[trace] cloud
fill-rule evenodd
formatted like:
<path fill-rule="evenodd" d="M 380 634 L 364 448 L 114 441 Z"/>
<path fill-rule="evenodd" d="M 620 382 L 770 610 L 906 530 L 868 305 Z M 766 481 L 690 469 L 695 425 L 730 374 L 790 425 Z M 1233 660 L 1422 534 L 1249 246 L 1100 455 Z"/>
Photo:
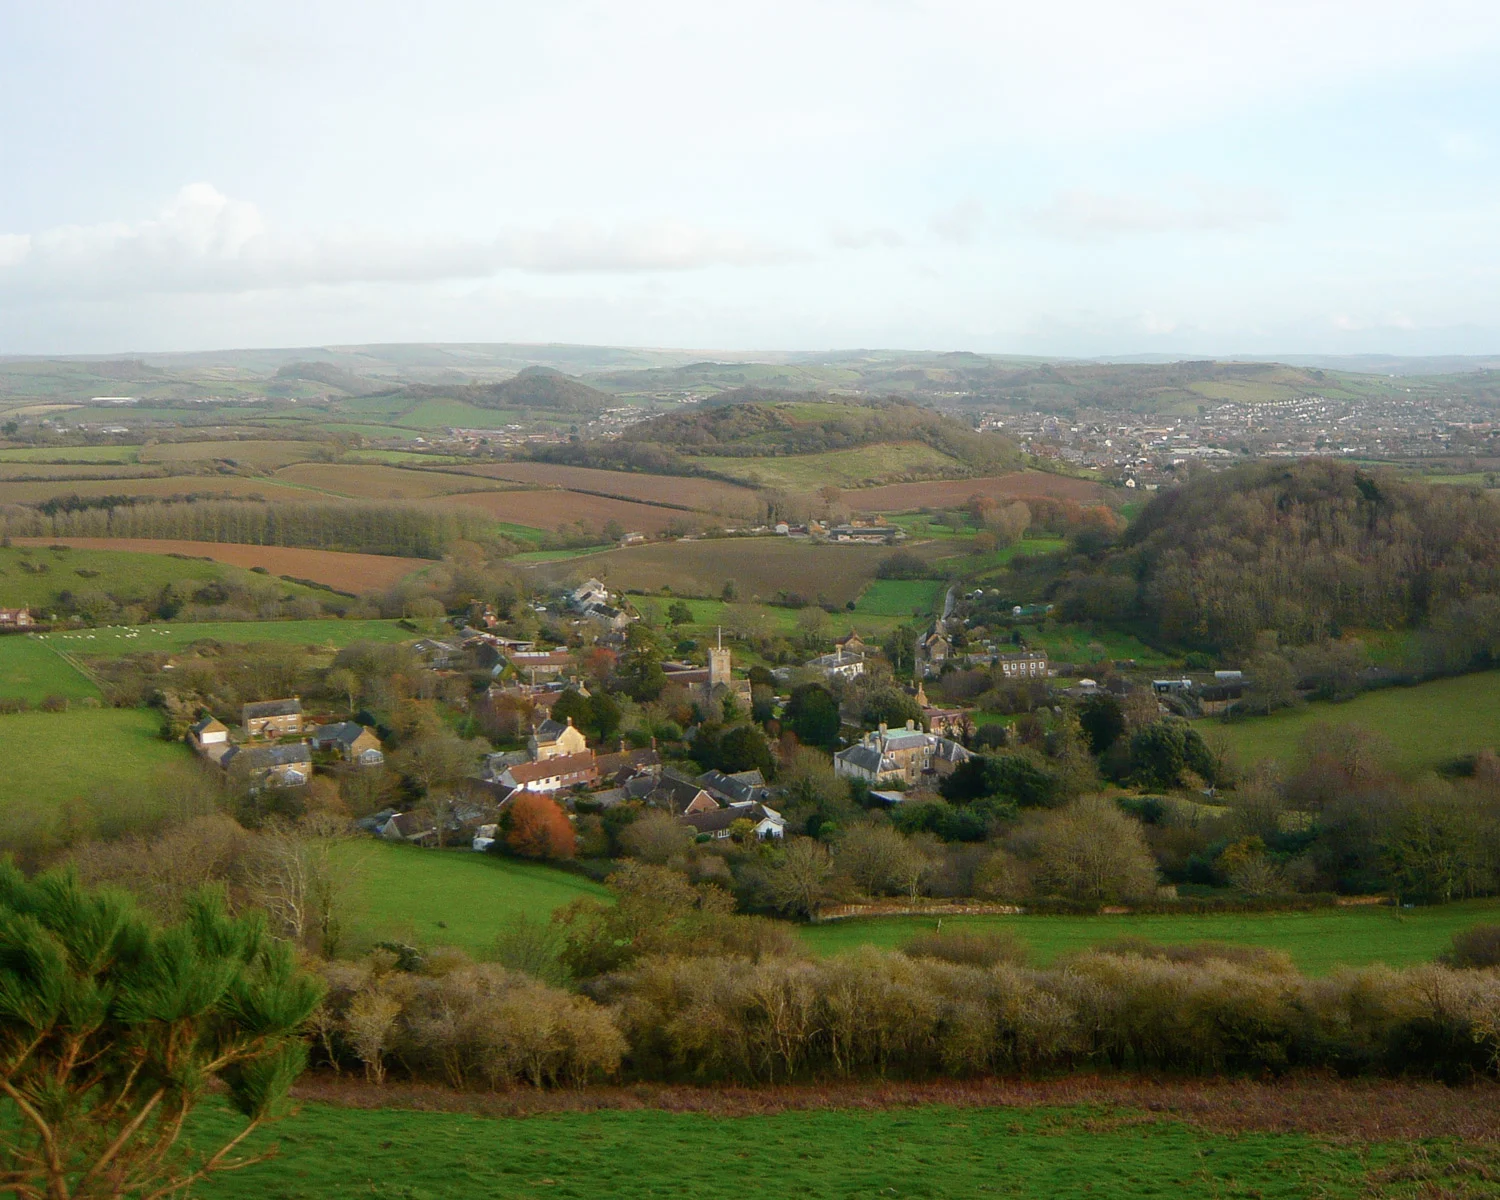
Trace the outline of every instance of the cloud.
<path fill-rule="evenodd" d="M 116 222 L 58 227 L 35 234 L 0 235 L 0 297 L 102 297 L 155 292 L 236 292 L 362 282 L 421 282 L 486 277 L 505 270 L 545 273 L 682 271 L 721 265 L 752 266 L 787 261 L 797 255 L 735 231 L 718 231 L 668 220 L 603 227 L 585 222 L 560 222 L 545 228 L 511 229 L 494 236 L 405 236 L 370 230 L 344 230 L 313 235 L 287 234 L 270 228 L 254 203 L 229 198 L 208 183 L 195 183 L 184 188 L 156 218 L 132 223 Z"/>
<path fill-rule="evenodd" d="M 1156 196 L 1122 193 L 1106 193 L 1082 189 L 1058 192 L 1049 204 L 1032 214 L 1032 223 L 1044 233 L 1070 240 L 1084 240 L 1142 234 L 1225 231 L 1240 232 L 1283 219 L 1283 215 L 1272 194 L 1261 190 L 1196 189 L 1188 199 L 1169 200 Z"/>
<path fill-rule="evenodd" d="M 829 233 L 829 242 L 838 249 L 900 248 L 906 244 L 906 239 L 897 231 L 888 227 L 852 228 L 836 224 Z"/>
<path fill-rule="evenodd" d="M 959 244 L 970 244 L 976 239 L 985 220 L 985 209 L 976 199 L 968 198 L 934 215 L 928 225 L 936 235 L 943 240 Z"/>

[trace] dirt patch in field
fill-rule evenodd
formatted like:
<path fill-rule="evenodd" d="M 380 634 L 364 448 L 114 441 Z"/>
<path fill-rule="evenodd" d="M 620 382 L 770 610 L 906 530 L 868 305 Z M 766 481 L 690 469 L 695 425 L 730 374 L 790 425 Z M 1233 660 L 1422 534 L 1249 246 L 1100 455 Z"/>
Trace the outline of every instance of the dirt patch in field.
<path fill-rule="evenodd" d="M 740 600 L 774 600 L 781 591 L 798 593 L 812 602 L 821 597 L 837 605 L 856 598 L 891 548 L 883 546 L 837 545 L 779 538 L 763 537 L 672 542 L 624 549 L 562 562 L 537 564 L 533 569 L 543 576 L 560 581 L 573 575 L 596 576 L 616 589 L 659 593 L 663 586 L 682 596 L 718 597 L 726 581 L 733 581 Z M 920 554 L 924 547 L 912 547 Z"/>
<path fill-rule="evenodd" d="M 485 480 L 435 471 L 421 471 L 377 464 L 333 464 L 302 462 L 278 471 L 275 477 L 278 481 L 358 499 L 381 500 L 427 499 L 457 492 L 504 488 L 504 483 L 489 483 Z"/>
<path fill-rule="evenodd" d="M 648 502 L 683 506 L 726 516 L 753 516 L 762 508 L 757 494 L 751 489 L 715 480 L 653 475 L 532 462 L 486 464 L 462 468 L 460 473 L 487 478 L 508 480 L 546 486 L 555 486 Z"/>
<path fill-rule="evenodd" d="M 17 545 L 39 545 L 63 544 L 82 549 L 196 556 L 243 568 L 264 567 L 274 575 L 310 580 L 347 592 L 356 593 L 387 588 L 414 571 L 433 565 L 427 560 L 367 554 L 333 552 L 314 549 L 160 539 L 48 538 L 13 538 Z"/>
<path fill-rule="evenodd" d="M 976 494 L 1002 500 L 1042 497 L 1073 500 L 1085 504 L 1115 504 L 1121 502 L 1122 494 L 1092 481 L 1034 471 L 1020 471 L 1003 475 L 968 479 L 897 484 L 844 492 L 843 500 L 854 510 L 868 512 L 903 512 L 928 507 L 946 507 L 960 505 Z"/>
<path fill-rule="evenodd" d="M 549 531 L 583 522 L 599 530 L 612 519 L 625 530 L 654 534 L 674 523 L 692 528 L 704 524 L 704 518 L 692 512 L 556 489 L 534 489 L 467 493 L 450 496 L 445 503 L 460 504 L 477 509 L 498 520 Z"/>
<path fill-rule="evenodd" d="M 1272 1083 L 1227 1080 L 1161 1081 L 1143 1078 L 1084 1076 L 1038 1081 L 995 1079 L 919 1083 L 859 1082 L 763 1087 L 642 1084 L 574 1090 L 467 1093 L 427 1085 L 392 1083 L 378 1087 L 347 1077 L 310 1073 L 293 1088 L 298 1099 L 355 1108 L 464 1112 L 490 1116 L 523 1116 L 562 1112 L 637 1110 L 702 1113 L 728 1117 L 827 1109 L 864 1110 L 937 1104 L 967 1107 L 1057 1107 L 1086 1105 L 1136 1110 L 1134 1114 L 1101 1115 L 1100 1122 L 1175 1119 L 1218 1133 L 1303 1133 L 1347 1141 L 1406 1141 L 1437 1137 L 1489 1143 L 1500 1140 L 1500 1088 L 1488 1083 L 1462 1087 L 1391 1081 L 1345 1081 L 1300 1077 Z"/>

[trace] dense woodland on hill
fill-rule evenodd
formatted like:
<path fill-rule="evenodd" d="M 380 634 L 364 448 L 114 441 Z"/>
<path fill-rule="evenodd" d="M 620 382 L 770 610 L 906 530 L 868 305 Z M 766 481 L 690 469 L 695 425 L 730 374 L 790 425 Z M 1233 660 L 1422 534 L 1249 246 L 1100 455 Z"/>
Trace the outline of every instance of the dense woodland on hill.
<path fill-rule="evenodd" d="M 479 408 L 511 411 L 520 410 L 536 410 L 543 413 L 597 414 L 615 402 L 613 397 L 563 373 L 545 367 L 528 367 L 504 382 L 455 385 L 411 384 L 388 394 L 415 401 L 429 399 L 454 399 Z"/>
<path fill-rule="evenodd" d="M 1274 631 L 1283 644 L 1301 645 L 1356 631 L 1485 624 L 1500 633 L 1495 595 L 1500 589 L 1500 508 L 1483 492 L 1455 487 L 1434 487 L 1328 460 L 1292 464 L 1256 464 L 1198 478 L 1157 496 L 1130 526 L 1120 545 L 1074 573 L 1065 588 L 1067 609 L 1075 615 L 1110 621 L 1140 619 L 1164 643 L 1221 651 L 1247 651 L 1263 631 Z"/>

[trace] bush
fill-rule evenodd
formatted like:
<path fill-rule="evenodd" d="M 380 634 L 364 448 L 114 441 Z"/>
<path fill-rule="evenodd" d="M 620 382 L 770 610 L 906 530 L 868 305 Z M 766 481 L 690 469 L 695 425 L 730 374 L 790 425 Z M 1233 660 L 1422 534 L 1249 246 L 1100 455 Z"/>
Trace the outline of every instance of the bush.
<path fill-rule="evenodd" d="M 1500 966 L 1500 925 L 1476 925 L 1456 935 L 1449 951 L 1439 960 L 1450 966 L 1465 969 L 1480 969 Z"/>
<path fill-rule="evenodd" d="M 1019 966 L 1025 965 L 1030 949 L 1012 933 L 1005 931 L 980 932 L 956 931 L 945 933 L 938 931 L 916 936 L 900 947 L 901 953 L 913 958 L 927 958 L 960 965 L 988 968 L 1003 964 Z"/>

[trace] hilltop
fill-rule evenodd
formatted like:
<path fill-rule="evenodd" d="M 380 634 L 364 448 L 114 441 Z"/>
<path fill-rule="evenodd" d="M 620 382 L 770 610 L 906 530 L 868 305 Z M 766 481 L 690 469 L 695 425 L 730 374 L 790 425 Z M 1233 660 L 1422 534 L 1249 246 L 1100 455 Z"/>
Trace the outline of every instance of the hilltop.
<path fill-rule="evenodd" d="M 381 397 L 399 401 L 454 400 L 481 409 L 516 411 L 532 410 L 553 413 L 596 414 L 612 404 L 613 398 L 576 378 L 547 367 L 527 367 L 512 378 L 500 383 L 448 385 L 417 384 L 381 393 Z"/>
<path fill-rule="evenodd" d="M 1076 569 L 1063 588 L 1067 609 L 1079 616 L 1141 619 L 1164 643 L 1243 651 L 1254 645 L 1258 631 L 1275 630 L 1285 644 L 1304 644 L 1355 630 L 1389 630 L 1441 626 L 1482 652 L 1500 636 L 1500 613 L 1489 597 L 1500 591 L 1500 506 L 1477 489 L 1442 487 L 1324 459 L 1292 464 L 1258 463 L 1202 476 L 1155 497 L 1128 529 L 1121 546 Z"/>

